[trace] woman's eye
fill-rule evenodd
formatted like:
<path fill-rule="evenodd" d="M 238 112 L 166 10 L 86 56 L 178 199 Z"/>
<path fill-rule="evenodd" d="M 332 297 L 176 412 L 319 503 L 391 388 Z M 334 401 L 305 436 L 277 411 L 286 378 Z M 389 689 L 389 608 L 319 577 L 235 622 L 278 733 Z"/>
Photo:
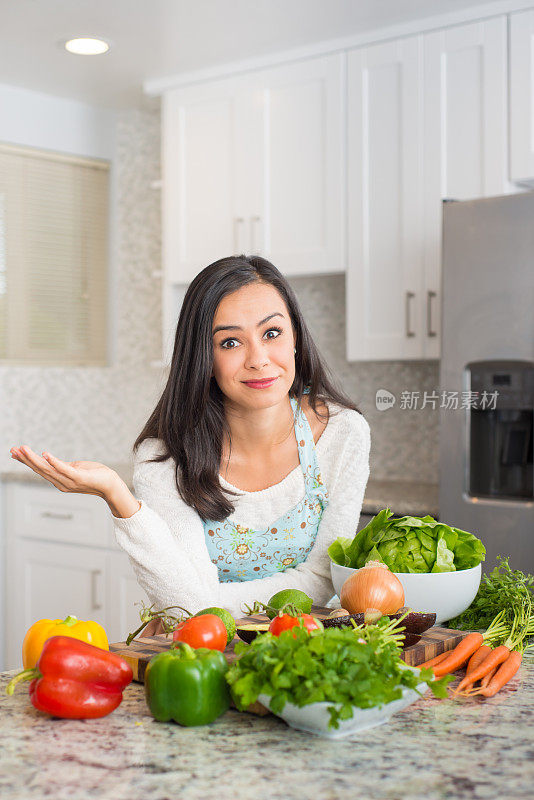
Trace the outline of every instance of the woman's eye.
<path fill-rule="evenodd" d="M 276 338 L 282 333 L 282 329 L 278 328 L 274 328 L 267 330 L 265 335 L 266 335 L 273 332 L 277 334 L 276 335 L 275 337 L 267 337 L 270 338 Z"/>
<path fill-rule="evenodd" d="M 227 345 L 232 342 L 236 342 L 238 340 L 234 339 L 227 339 L 220 343 L 221 348 L 226 349 L 234 349 L 234 347 L 228 347 Z"/>

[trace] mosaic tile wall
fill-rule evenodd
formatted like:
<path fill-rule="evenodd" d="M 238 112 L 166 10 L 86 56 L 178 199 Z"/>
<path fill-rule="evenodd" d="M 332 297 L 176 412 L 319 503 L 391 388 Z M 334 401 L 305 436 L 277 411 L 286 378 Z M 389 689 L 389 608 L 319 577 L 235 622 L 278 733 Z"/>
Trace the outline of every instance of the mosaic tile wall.
<path fill-rule="evenodd" d="M 150 364 L 160 357 L 161 281 L 150 274 L 160 266 L 160 192 L 150 188 L 150 183 L 159 177 L 159 112 L 129 111 L 118 114 L 116 174 L 116 223 L 113 260 L 114 332 L 112 364 L 105 368 L 66 368 L 0 367 L 0 470 L 25 469 L 10 458 L 9 449 L 13 444 L 27 444 L 40 453 L 44 448 L 65 460 L 84 459 L 121 464 L 131 458 L 131 446 L 152 409 L 164 385 L 164 373 Z M 291 280 L 310 328 L 323 355 L 345 392 L 357 403 L 370 422 L 372 433 L 371 475 L 375 478 L 438 482 L 438 412 L 431 409 L 408 411 L 399 408 L 400 391 L 432 391 L 438 387 L 438 362 L 398 362 L 348 363 L 345 358 L 344 276 L 297 278 Z M 395 407 L 383 413 L 375 410 L 375 393 L 382 387 L 398 397 Z"/>

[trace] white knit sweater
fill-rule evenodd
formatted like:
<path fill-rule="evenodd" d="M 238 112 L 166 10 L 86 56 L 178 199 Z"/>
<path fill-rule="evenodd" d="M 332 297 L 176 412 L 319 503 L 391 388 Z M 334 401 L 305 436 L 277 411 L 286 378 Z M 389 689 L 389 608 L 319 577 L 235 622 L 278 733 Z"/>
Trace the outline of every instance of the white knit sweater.
<path fill-rule="evenodd" d="M 219 582 L 217 567 L 211 562 L 205 542 L 203 522 L 197 513 L 180 498 L 175 486 L 175 463 L 172 458 L 160 463 L 141 462 L 162 452 L 162 442 L 156 439 L 146 439 L 136 453 L 133 478 L 134 494 L 141 503 L 140 509 L 128 519 L 113 517 L 116 541 L 128 554 L 140 585 L 157 608 L 178 604 L 194 612 L 209 606 L 225 607 L 236 616 L 242 616 L 242 603 L 250 605 L 256 600 L 267 602 L 272 595 L 283 588 L 299 588 L 312 597 L 315 603 L 324 605 L 333 595 L 327 547 L 339 536 L 352 538 L 355 534 L 369 472 L 370 430 L 367 422 L 359 412 L 329 404 L 330 418 L 316 445 L 321 477 L 329 492 L 329 503 L 323 513 L 314 545 L 307 559 L 296 567 L 264 578 L 240 582 Z M 263 490 L 252 492 L 239 491 L 239 497 L 229 496 L 235 507 L 232 519 L 247 527 L 262 529 L 291 509 L 304 497 L 305 487 L 300 464 L 280 482 Z M 220 475 L 221 487 L 236 489 Z"/>

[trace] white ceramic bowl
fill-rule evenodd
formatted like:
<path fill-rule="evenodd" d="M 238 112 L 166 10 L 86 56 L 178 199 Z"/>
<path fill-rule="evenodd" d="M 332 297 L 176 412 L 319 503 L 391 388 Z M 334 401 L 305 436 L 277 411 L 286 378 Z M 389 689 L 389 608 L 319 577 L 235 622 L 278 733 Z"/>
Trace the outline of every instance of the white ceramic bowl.
<path fill-rule="evenodd" d="M 358 734 L 365 730 L 388 722 L 392 715 L 417 701 L 428 689 L 427 683 L 419 683 L 416 690 L 402 687 L 402 697 L 383 705 L 364 709 L 353 706 L 353 715 L 350 719 L 340 720 L 338 729 L 329 727 L 330 714 L 328 707 L 336 704 L 329 702 L 317 702 L 299 708 L 287 701 L 283 710 L 278 715 L 291 727 L 330 739 L 357 738 Z M 270 697 L 260 694 L 258 699 L 265 707 L 269 708 Z"/>
<path fill-rule="evenodd" d="M 436 613 L 436 621 L 437 625 L 454 617 L 466 610 L 475 598 L 478 590 L 481 578 L 481 564 L 475 567 L 460 571 L 437 573 L 394 573 L 402 583 L 405 595 L 405 606 L 411 607 L 414 611 Z M 359 570 L 338 565 L 331 561 L 331 572 L 332 580 L 336 594 L 340 596 L 342 585 L 348 577 Z"/>

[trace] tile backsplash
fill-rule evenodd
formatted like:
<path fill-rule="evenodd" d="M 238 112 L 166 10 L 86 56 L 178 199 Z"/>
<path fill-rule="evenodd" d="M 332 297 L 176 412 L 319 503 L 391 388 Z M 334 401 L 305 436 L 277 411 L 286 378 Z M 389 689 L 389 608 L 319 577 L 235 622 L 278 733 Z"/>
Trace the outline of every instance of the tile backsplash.
<path fill-rule="evenodd" d="M 114 183 L 113 246 L 111 291 L 113 295 L 112 356 L 109 367 L 74 368 L 18 367 L 0 366 L 0 470 L 26 470 L 10 458 L 9 449 L 14 444 L 27 444 L 40 453 L 44 448 L 65 460 L 84 459 L 112 463 L 130 461 L 132 444 L 156 402 L 165 382 L 164 371 L 150 365 L 160 357 L 161 327 L 161 281 L 151 273 L 160 268 L 160 194 L 149 186 L 160 174 L 160 113 L 132 110 L 118 113 Z M 339 385 L 358 405 L 370 423 L 372 435 L 371 472 L 372 478 L 438 482 L 438 411 L 431 408 L 408 410 L 400 408 L 401 391 L 430 392 L 438 388 L 438 362 L 382 362 L 348 363 L 345 357 L 345 292 L 343 275 L 290 279 L 313 337 Z M 375 396 L 377 389 L 386 389 L 397 397 L 395 406 L 387 411 L 376 411 Z"/>

